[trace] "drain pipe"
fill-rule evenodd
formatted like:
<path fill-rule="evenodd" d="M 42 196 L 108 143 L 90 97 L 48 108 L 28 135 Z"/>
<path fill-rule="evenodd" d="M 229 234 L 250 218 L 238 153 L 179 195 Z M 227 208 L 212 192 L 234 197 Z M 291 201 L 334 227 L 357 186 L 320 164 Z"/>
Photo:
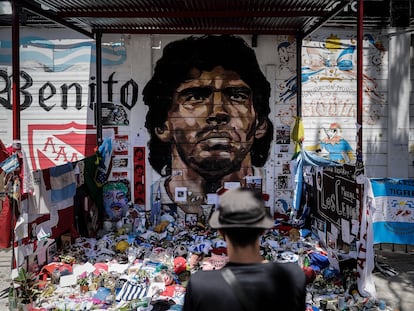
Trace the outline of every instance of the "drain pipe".
<path fill-rule="evenodd" d="M 297 90 L 296 94 L 297 98 L 296 103 L 297 101 L 297 109 L 296 113 L 297 117 L 302 117 L 302 50 L 303 38 L 303 34 L 298 34 L 296 38 L 296 62 Z"/>
<path fill-rule="evenodd" d="M 363 130 L 362 128 L 363 96 L 363 23 L 364 11 L 363 0 L 358 0 L 358 8 L 357 15 L 358 13 L 357 30 L 357 133 L 356 154 L 357 162 L 363 162 L 362 149 Z"/>
<path fill-rule="evenodd" d="M 20 127 L 20 52 L 19 48 L 20 44 L 20 7 L 15 1 L 11 1 L 12 5 L 12 107 L 13 137 L 13 141 L 20 141 L 21 136 Z"/>
<path fill-rule="evenodd" d="M 95 116 L 95 121 L 97 133 L 97 147 L 99 147 L 103 141 L 102 126 L 102 34 L 99 30 L 96 33 L 96 41 L 95 39 L 96 45 L 96 93 Z"/>

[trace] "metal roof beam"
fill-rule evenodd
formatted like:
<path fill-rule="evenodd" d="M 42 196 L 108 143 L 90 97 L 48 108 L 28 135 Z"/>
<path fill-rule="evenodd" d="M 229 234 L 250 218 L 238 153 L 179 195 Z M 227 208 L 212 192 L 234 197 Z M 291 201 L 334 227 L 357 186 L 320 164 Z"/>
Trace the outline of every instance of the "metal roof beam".
<path fill-rule="evenodd" d="M 121 9 L 115 8 L 109 11 L 105 10 L 93 10 L 89 9 L 82 11 L 66 11 L 55 14 L 61 18 L 112 18 L 116 17 L 131 18 L 198 18 L 202 17 L 211 18 L 258 17 L 322 17 L 326 15 L 328 11 L 307 11 L 303 10 L 285 11 L 280 10 L 276 11 L 196 11 L 172 11 L 168 12 L 152 11 L 125 11 Z"/>
<path fill-rule="evenodd" d="M 174 28 L 168 29 L 153 28 L 137 29 L 125 27 L 125 28 L 112 28 L 104 29 L 106 28 L 97 27 L 94 31 L 99 31 L 103 33 L 111 33 L 146 34 L 192 34 L 196 35 L 201 34 L 225 34 L 248 35 L 254 34 L 267 35 L 296 35 L 298 31 L 291 29 L 293 30 L 281 29 L 269 29 L 265 30 L 261 29 L 230 29 L 232 28 L 214 29 L 211 28 L 207 29 L 178 29 Z"/>
<path fill-rule="evenodd" d="M 332 18 L 342 11 L 344 8 L 352 2 L 352 0 L 343 0 L 335 6 L 335 8 L 329 13 L 331 14 L 326 15 L 318 22 L 307 30 L 303 32 L 303 37 L 307 37 L 308 36 L 320 28 L 327 22 Z"/>
<path fill-rule="evenodd" d="M 19 6 L 23 9 L 27 10 L 33 13 L 41 16 L 54 22 L 55 22 L 80 33 L 84 35 L 93 39 L 94 39 L 94 33 L 88 31 L 71 23 L 66 21 L 61 18 L 60 18 L 54 14 L 49 13 L 37 6 L 36 6 L 29 2 L 25 0 L 20 0 L 18 1 L 17 1 Z"/>

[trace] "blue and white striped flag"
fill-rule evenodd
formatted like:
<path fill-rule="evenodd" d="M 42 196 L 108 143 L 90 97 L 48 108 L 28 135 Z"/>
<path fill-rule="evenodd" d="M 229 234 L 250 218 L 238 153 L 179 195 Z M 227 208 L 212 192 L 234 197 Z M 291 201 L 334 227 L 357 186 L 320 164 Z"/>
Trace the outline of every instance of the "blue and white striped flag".
<path fill-rule="evenodd" d="M 19 163 L 18 159 L 17 154 L 14 154 L 2 162 L 0 164 L 0 172 L 3 171 L 7 174 L 12 172 L 19 167 Z"/>
<path fill-rule="evenodd" d="M 127 281 L 123 286 L 116 296 L 116 300 L 119 301 L 128 301 L 145 298 L 148 288 L 146 284 L 137 283 L 129 281 Z"/>
<path fill-rule="evenodd" d="M 51 193 L 51 202 L 59 202 L 68 199 L 72 197 L 76 194 L 76 179 L 73 168 L 72 163 L 67 163 L 62 165 L 54 167 L 49 168 L 50 175 Z"/>

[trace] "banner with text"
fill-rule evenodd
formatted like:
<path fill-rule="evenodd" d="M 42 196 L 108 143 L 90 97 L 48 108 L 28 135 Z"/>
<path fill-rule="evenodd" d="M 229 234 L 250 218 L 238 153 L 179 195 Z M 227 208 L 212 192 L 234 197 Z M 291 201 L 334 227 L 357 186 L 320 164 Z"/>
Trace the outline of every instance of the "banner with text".
<path fill-rule="evenodd" d="M 374 238 L 374 243 L 414 244 L 414 179 L 395 179 L 388 178 L 384 179 L 371 179 L 372 189 L 374 200 L 373 226 Z"/>

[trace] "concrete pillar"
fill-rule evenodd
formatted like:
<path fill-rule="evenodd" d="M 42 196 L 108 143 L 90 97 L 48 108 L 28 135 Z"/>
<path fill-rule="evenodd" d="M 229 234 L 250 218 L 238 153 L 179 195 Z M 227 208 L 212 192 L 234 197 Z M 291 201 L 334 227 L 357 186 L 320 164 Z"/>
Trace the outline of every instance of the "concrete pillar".
<path fill-rule="evenodd" d="M 387 173 L 385 177 L 404 178 L 408 178 L 408 165 L 409 159 L 408 154 L 409 123 L 410 77 L 410 46 L 411 36 L 409 32 L 398 32 L 391 35 L 389 41 L 389 54 L 388 95 L 388 142 Z"/>

